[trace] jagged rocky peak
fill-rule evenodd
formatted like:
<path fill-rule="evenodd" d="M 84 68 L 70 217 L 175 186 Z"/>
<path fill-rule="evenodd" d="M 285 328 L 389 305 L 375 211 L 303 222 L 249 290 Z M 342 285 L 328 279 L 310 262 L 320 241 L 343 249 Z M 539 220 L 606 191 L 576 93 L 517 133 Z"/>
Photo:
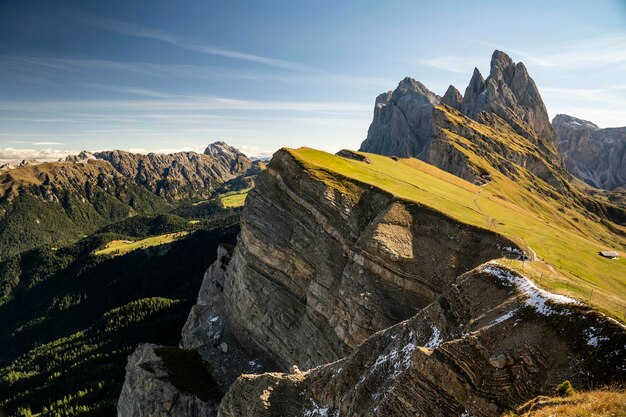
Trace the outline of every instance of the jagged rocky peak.
<path fill-rule="evenodd" d="M 376 99 L 375 104 L 374 117 L 369 129 L 367 138 L 362 144 L 360 150 L 368 152 L 406 157 L 418 155 L 430 138 L 432 126 L 432 109 L 439 104 L 441 98 L 419 82 L 409 77 L 405 77 L 394 91 L 381 94 Z"/>
<path fill-rule="evenodd" d="M 556 135 L 552 127 L 544 104 L 538 89 L 522 62 L 515 63 L 506 53 L 497 50 L 492 54 L 490 73 L 486 80 L 482 81 L 482 76 L 476 68 L 464 97 L 463 113 L 474 119 L 483 111 L 495 113 L 509 123 L 517 132 L 530 139 L 534 139 L 527 133 L 529 127 L 537 138 L 545 140 L 549 144 L 556 146 Z M 519 120 L 523 122 L 526 126 L 520 125 Z"/>
<path fill-rule="evenodd" d="M 217 141 L 208 145 L 204 152 L 205 155 L 209 155 L 215 157 L 221 157 L 231 159 L 239 155 L 243 155 L 237 148 L 233 147 L 222 141 Z"/>
<path fill-rule="evenodd" d="M 441 100 L 441 104 L 447 105 L 461 112 L 463 101 L 463 97 L 456 87 L 450 85 Z"/>
<path fill-rule="evenodd" d="M 565 165 L 570 173 L 594 187 L 611 190 L 626 186 L 626 127 L 601 129 L 592 122 L 559 113 L 552 122 L 558 138 L 558 143 Z"/>
<path fill-rule="evenodd" d="M 80 163 L 87 163 L 87 161 L 96 159 L 95 155 L 92 153 L 88 151 L 83 150 L 79 154 L 75 155 L 67 155 L 63 162 Z"/>
<path fill-rule="evenodd" d="M 484 92 L 485 88 L 485 81 L 483 77 L 478 68 L 474 68 L 474 70 L 470 81 L 465 91 L 464 100 L 462 108 L 462 113 L 471 117 L 475 117 L 476 117 L 476 113 L 472 116 L 472 112 L 473 112 L 480 95 Z"/>
<path fill-rule="evenodd" d="M 563 114 L 557 114 L 554 118 L 552 122 L 553 127 L 558 134 L 559 128 L 576 129 L 590 129 L 594 130 L 599 128 L 597 125 L 589 121 L 577 118 L 569 115 Z"/>

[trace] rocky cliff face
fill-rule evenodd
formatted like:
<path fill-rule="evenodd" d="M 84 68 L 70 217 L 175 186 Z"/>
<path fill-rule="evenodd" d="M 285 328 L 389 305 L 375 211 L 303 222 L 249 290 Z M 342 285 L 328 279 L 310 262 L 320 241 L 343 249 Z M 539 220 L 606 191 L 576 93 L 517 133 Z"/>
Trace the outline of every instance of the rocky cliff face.
<path fill-rule="evenodd" d="M 221 403 L 220 417 L 267 416 L 430 416 L 496 416 L 537 395 L 550 392 L 556 384 L 568 378 L 577 386 L 601 385 L 624 380 L 626 372 L 622 359 L 626 353 L 626 330 L 618 324 L 577 304 L 573 300 L 542 291 L 524 277 L 500 265 L 488 263 L 462 276 L 443 294 L 412 318 L 372 336 L 344 359 L 309 371 L 285 374 L 243 375 L 231 388 Z"/>
<path fill-rule="evenodd" d="M 514 63 L 510 57 L 503 52 L 497 50 L 492 54 L 490 74 L 483 83 L 479 70 L 475 69 L 472 79 L 466 91 L 466 97 L 463 102 L 463 113 L 475 120 L 481 112 L 491 112 L 496 114 L 508 123 L 520 134 L 532 140 L 544 140 L 549 146 L 556 147 L 556 136 L 548 118 L 547 111 L 537 88 L 523 63 Z M 533 131 L 528 132 L 529 126 Z"/>
<path fill-rule="evenodd" d="M 601 129 L 593 123 L 566 115 L 560 114 L 553 119 L 552 124 L 558 136 L 558 144 L 567 168 L 573 175 L 583 180 L 594 187 L 612 190 L 626 185 L 626 127 Z"/>
<path fill-rule="evenodd" d="M 429 90 L 421 83 L 408 77 L 400 82 L 396 90 L 379 95 L 375 101 L 374 117 L 369 129 L 367 139 L 361 144 L 361 151 L 405 157 L 418 155 L 429 140 L 432 128 L 432 109 L 440 102 L 440 97 Z"/>
<path fill-rule="evenodd" d="M 346 355 L 373 333 L 410 317 L 434 300 L 457 276 L 481 263 L 500 255 L 502 246 L 516 246 L 495 234 L 460 224 L 426 208 L 402 201 L 377 189 L 364 189 L 355 184 L 350 186 L 359 194 L 347 195 L 310 176 L 293 156 L 286 151 L 278 151 L 249 196 L 243 216 L 239 241 L 226 271 L 224 294 L 233 332 L 245 346 L 255 346 L 285 368 L 294 365 L 306 369 L 336 360 Z"/>
<path fill-rule="evenodd" d="M 126 379 L 118 403 L 118 416 L 147 417 L 188 416 L 208 416 L 215 415 L 221 394 L 215 382 L 203 363 L 197 352 L 193 351 L 170 347 L 161 347 L 150 344 L 145 344 L 138 347 L 128 359 Z"/>

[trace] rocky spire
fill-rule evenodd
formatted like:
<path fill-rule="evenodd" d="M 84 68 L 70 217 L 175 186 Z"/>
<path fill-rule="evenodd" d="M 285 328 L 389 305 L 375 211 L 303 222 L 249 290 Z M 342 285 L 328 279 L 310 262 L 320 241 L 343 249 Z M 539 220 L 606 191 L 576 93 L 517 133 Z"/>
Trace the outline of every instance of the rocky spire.
<path fill-rule="evenodd" d="M 378 96 L 375 103 L 374 117 L 369 129 L 367 138 L 361 145 L 361 151 L 406 157 L 418 155 L 430 138 L 432 127 L 432 110 L 442 99 L 418 81 L 406 76 L 393 92 L 384 93 Z"/>
<path fill-rule="evenodd" d="M 463 101 L 463 97 L 459 91 L 451 84 L 442 98 L 441 103 L 449 106 L 457 110 L 461 111 Z"/>
<path fill-rule="evenodd" d="M 506 53 L 496 50 L 492 56 L 489 77 L 482 83 L 480 73 L 476 69 L 468 87 L 464 99 L 463 112 L 470 117 L 475 118 L 482 111 L 489 111 L 495 113 L 509 123 L 519 133 L 532 139 L 529 134 L 528 127 L 536 137 L 545 141 L 556 148 L 556 135 L 550 123 L 546 109 L 539 92 L 523 63 L 515 63 Z"/>
<path fill-rule="evenodd" d="M 468 86 L 465 91 L 462 108 L 462 112 L 470 117 L 476 117 L 475 111 L 477 107 L 478 98 L 485 88 L 485 81 L 483 77 L 478 68 L 474 68 L 474 71 Z"/>

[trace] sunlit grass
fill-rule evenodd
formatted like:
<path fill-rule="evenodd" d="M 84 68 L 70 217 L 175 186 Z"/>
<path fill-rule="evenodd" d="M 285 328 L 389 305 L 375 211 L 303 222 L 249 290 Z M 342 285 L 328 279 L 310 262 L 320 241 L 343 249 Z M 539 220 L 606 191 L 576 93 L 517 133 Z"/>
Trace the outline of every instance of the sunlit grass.
<path fill-rule="evenodd" d="M 219 196 L 221 204 L 224 208 L 234 208 L 243 206 L 248 193 L 250 190 L 250 188 L 239 191 L 226 193 Z"/>
<path fill-rule="evenodd" d="M 626 416 L 626 392 L 623 390 L 599 390 L 595 391 L 576 393 L 568 397 L 557 397 L 546 399 L 533 406 L 533 410 L 520 414 L 520 417 L 591 417 Z M 510 416 L 512 414 L 506 414 L 502 417 Z"/>
<path fill-rule="evenodd" d="M 358 199 L 363 187 L 357 184 L 362 183 L 377 187 L 403 199 L 430 207 L 454 219 L 502 234 L 518 244 L 528 252 L 536 254 L 537 261 L 530 264 L 526 263 L 530 277 L 535 279 L 541 275 L 541 269 L 552 267 L 540 284 L 549 290 L 574 296 L 623 321 L 626 310 L 626 277 L 625 240 L 601 224 L 585 217 L 583 213 L 561 201 L 540 196 L 523 182 L 512 180 L 494 170 L 490 173 L 493 181 L 483 187 L 475 185 L 421 161 L 413 159 L 395 159 L 373 154 L 365 154 L 370 163 L 355 161 L 308 148 L 287 150 L 302 163 L 307 170 L 318 178 L 351 198 Z M 609 248 L 618 251 L 621 256 L 619 260 L 609 260 L 599 256 L 598 251 Z"/>
<path fill-rule="evenodd" d="M 148 248 L 165 244 L 171 243 L 186 236 L 190 232 L 184 231 L 180 232 L 172 233 L 149 237 L 144 239 L 135 241 L 129 240 L 116 240 L 109 242 L 104 248 L 94 252 L 95 255 L 112 255 L 117 256 L 125 254 L 135 250 Z"/>

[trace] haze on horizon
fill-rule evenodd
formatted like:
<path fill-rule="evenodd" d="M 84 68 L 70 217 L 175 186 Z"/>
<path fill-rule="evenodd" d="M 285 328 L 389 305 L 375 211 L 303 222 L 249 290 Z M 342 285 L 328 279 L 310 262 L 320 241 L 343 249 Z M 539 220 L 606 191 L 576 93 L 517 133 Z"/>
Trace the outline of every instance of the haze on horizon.
<path fill-rule="evenodd" d="M 221 139 L 253 156 L 269 155 L 281 146 L 309 146 L 330 151 L 357 147 L 366 136 L 376 95 L 394 88 L 404 76 L 413 77 L 441 96 L 451 83 L 463 93 L 475 66 L 486 76 L 489 71 L 489 60 L 494 48 L 507 52 L 515 61 L 523 61 L 539 87 L 551 118 L 560 112 L 591 121 L 602 127 L 626 126 L 626 2 L 620 0 L 553 2 L 532 1 L 522 2 L 485 1 L 477 5 L 461 1 L 446 1 L 429 4 L 415 1 L 273 2 L 269 6 L 255 2 L 160 1 L 112 2 L 85 1 L 7 1 L 0 4 L 0 162 L 30 158 L 53 159 L 82 150 L 120 149 L 146 151 L 202 150 L 209 143 Z"/>

